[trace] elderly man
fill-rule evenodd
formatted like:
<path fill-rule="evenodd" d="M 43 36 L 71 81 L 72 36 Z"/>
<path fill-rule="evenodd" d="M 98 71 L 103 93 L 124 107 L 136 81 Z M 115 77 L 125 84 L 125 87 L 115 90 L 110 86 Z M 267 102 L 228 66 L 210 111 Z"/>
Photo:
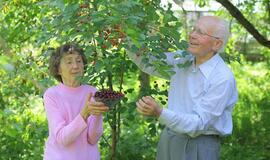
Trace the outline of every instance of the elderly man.
<path fill-rule="evenodd" d="M 187 51 L 192 54 L 183 58 L 175 58 L 177 54 L 181 55 L 182 51 L 178 51 L 173 53 L 166 53 L 167 57 L 167 63 L 174 66 L 173 69 L 176 73 L 170 79 L 170 87 L 168 97 L 168 108 L 162 108 L 151 96 L 146 96 L 137 101 L 137 111 L 143 115 L 152 116 L 157 117 L 160 123 L 166 125 L 161 135 L 157 150 L 157 160 L 215 160 L 219 159 L 220 145 L 220 136 L 225 136 L 231 134 L 232 130 L 232 113 L 233 107 L 236 102 L 238 97 L 234 75 L 221 58 L 219 52 L 223 51 L 229 36 L 229 29 L 227 23 L 223 20 L 214 16 L 204 16 L 199 19 L 193 29 L 189 34 L 189 45 Z M 141 61 L 142 57 L 139 55 L 128 53 L 130 57 L 137 66 L 145 72 L 152 75 L 158 75 L 153 68 L 147 66 Z M 187 61 L 192 61 L 192 65 L 182 68 L 177 67 L 177 64 L 186 62 Z"/>

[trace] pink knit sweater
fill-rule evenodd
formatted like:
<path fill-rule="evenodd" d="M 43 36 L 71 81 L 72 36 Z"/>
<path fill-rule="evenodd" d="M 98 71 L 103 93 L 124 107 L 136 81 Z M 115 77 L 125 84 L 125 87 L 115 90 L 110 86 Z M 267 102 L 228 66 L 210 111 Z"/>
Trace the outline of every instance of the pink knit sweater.
<path fill-rule="evenodd" d="M 103 132 L 102 123 L 102 116 L 89 116 L 87 123 L 86 123 L 80 114 L 80 112 L 84 106 L 87 98 L 87 96 L 90 92 L 95 93 L 96 89 L 94 87 L 87 85 L 82 85 L 76 88 L 68 87 L 61 83 L 58 85 L 47 89 L 44 95 L 44 103 L 48 122 L 49 130 L 49 136 L 46 143 L 44 156 L 44 160 L 100 160 L 100 155 L 97 143 L 99 139 Z"/>

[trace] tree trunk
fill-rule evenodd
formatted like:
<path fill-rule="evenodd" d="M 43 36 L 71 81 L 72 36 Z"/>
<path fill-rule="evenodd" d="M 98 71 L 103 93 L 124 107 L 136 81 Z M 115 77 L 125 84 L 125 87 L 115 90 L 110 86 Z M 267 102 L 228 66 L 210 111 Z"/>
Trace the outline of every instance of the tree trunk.
<path fill-rule="evenodd" d="M 117 136 L 117 125 L 116 127 L 117 119 L 117 113 L 115 108 L 113 108 L 112 115 L 113 113 L 112 118 L 111 129 L 112 133 L 111 131 L 112 135 L 112 140 L 111 155 L 110 160 L 115 160 L 116 158 L 116 152 Z M 113 77 L 111 72 L 108 72 L 108 79 L 107 84 L 111 90 L 113 90 L 113 86 L 112 77 Z"/>
<path fill-rule="evenodd" d="M 151 89 L 150 84 L 150 76 L 148 74 L 141 71 L 140 70 L 139 76 L 140 86 L 138 98 L 142 98 L 140 97 L 145 96 L 149 94 L 150 94 L 150 87 Z"/>
<path fill-rule="evenodd" d="M 116 146 L 117 142 L 117 128 L 116 123 L 117 115 L 116 111 L 113 111 L 113 119 L 111 127 L 112 133 L 112 142 L 111 153 L 111 157 L 110 159 L 112 160 L 116 160 L 116 148 L 117 144 Z"/>

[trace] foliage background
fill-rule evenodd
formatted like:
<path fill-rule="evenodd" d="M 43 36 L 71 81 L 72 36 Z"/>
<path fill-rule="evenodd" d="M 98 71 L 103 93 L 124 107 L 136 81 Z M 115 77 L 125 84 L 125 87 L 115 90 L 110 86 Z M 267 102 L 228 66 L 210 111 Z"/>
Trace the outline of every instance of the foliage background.
<path fill-rule="evenodd" d="M 138 115 L 135 109 L 135 100 L 142 95 L 151 94 L 165 106 L 168 86 L 168 82 L 154 77 L 150 77 L 148 90 L 142 90 L 140 85 L 144 83 L 140 79 L 143 75 L 125 54 L 127 48 L 136 51 L 138 47 L 147 46 L 154 56 L 159 56 L 165 50 L 183 49 L 186 44 L 182 41 L 189 30 L 183 22 L 185 17 L 175 18 L 170 8 L 166 9 L 159 6 L 160 1 L 143 0 L 129 1 L 114 0 L 110 1 L 102 0 L 98 1 L 46 0 L 12 0 L 10 1 L 0 1 L 0 80 L 0 160 L 22 159 L 33 160 L 42 159 L 43 149 L 47 134 L 47 124 L 42 101 L 42 94 L 46 88 L 55 84 L 54 80 L 48 75 L 47 62 L 51 49 L 66 41 L 75 40 L 83 46 L 90 62 L 85 81 L 100 88 L 112 85 L 115 90 L 121 90 L 126 93 L 127 98 L 115 109 L 118 130 L 115 159 L 150 160 L 155 157 L 157 143 L 162 126 L 154 119 Z M 270 107 L 269 94 L 270 84 L 269 61 L 270 50 L 260 46 L 254 42 L 250 36 L 223 8 L 218 11 L 212 13 L 229 19 L 231 23 L 231 30 L 233 34 L 226 49 L 224 57 L 234 72 L 238 85 L 239 99 L 234 111 L 234 130 L 232 136 L 222 139 L 223 146 L 221 159 L 226 160 L 263 160 L 270 159 L 270 146 L 269 141 L 270 121 L 269 117 Z M 267 0 L 258 2 L 254 0 L 238 2 L 237 6 L 246 17 L 253 17 L 248 19 L 267 37 L 269 37 L 269 13 L 264 9 Z M 100 142 L 100 147 L 102 159 L 109 159 L 112 155 L 111 151 L 112 131 L 111 127 L 113 115 L 109 114 L 105 116 L 105 132 Z M 134 45 L 130 48 L 121 37 L 122 31 Z M 161 70 L 165 74 L 168 68 L 160 63 L 153 63 Z M 260 13 L 254 6 L 261 8 Z M 155 32 L 153 37 L 149 31 Z M 108 37 L 107 29 L 111 32 Z M 120 31 L 116 26 L 120 25 Z M 87 3 L 88 7 L 82 6 Z M 203 2 L 196 0 L 199 4 Z"/>

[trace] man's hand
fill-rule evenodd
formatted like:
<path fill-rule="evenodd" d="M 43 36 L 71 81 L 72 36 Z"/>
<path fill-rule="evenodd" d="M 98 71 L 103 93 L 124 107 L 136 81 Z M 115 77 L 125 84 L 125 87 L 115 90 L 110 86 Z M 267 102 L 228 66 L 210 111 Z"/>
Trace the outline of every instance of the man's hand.
<path fill-rule="evenodd" d="M 143 115 L 148 116 L 152 116 L 159 117 L 162 111 L 162 109 L 156 101 L 150 96 L 144 96 L 146 97 L 142 97 L 139 101 L 136 102 L 137 107 L 137 111 Z"/>

